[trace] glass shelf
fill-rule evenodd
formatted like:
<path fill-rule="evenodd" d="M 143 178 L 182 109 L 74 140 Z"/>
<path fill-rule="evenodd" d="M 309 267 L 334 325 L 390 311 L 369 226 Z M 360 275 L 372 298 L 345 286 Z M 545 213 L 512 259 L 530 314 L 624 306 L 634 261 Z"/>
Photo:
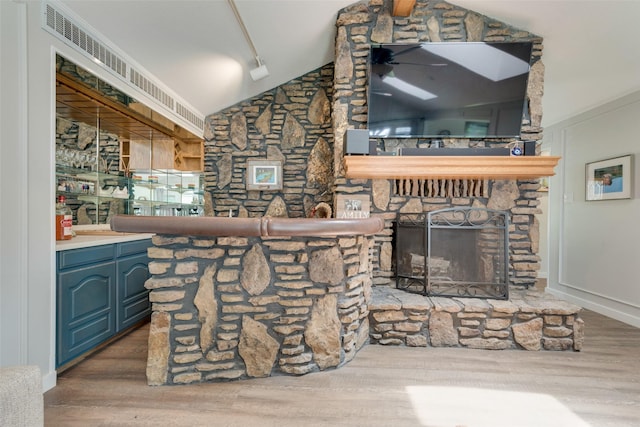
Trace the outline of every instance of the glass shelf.
<path fill-rule="evenodd" d="M 136 215 L 172 215 L 176 216 L 195 215 L 202 215 L 204 211 L 203 206 L 204 202 L 203 195 L 203 178 L 201 173 L 182 172 L 175 170 L 138 170 L 134 171 L 132 176 L 133 192 L 133 210 Z"/>
<path fill-rule="evenodd" d="M 153 170 L 149 171 L 138 171 L 134 173 L 135 179 L 123 176 L 96 172 L 85 169 L 77 169 L 59 165 L 56 169 L 57 186 L 55 195 L 64 195 L 74 215 L 74 224 L 84 223 L 88 218 L 84 213 L 89 212 L 92 219 L 96 217 L 96 223 L 103 223 L 114 209 L 121 214 L 156 216 L 199 216 L 204 214 L 204 192 L 202 186 L 203 179 L 201 173 L 186 173 L 178 171 Z M 81 221 L 78 214 L 81 208 L 83 212 Z"/>

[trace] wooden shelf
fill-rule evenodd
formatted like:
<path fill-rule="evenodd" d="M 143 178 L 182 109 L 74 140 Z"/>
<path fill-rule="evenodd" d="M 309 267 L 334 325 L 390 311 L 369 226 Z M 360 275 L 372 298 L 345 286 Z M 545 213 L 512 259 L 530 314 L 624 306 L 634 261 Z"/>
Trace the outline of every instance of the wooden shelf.
<path fill-rule="evenodd" d="M 130 141 L 121 147 L 120 170 L 173 169 L 188 171 L 203 171 L 204 163 L 204 140 L 143 105 L 138 103 L 131 103 L 128 107 L 103 95 L 94 89 L 57 72 L 56 77 L 56 102 L 57 113 L 66 118 L 87 123 L 118 135 L 119 139 Z M 177 155 L 174 151 L 174 146 L 178 148 Z M 178 153 L 182 150 L 182 156 Z"/>
<path fill-rule="evenodd" d="M 344 156 L 345 177 L 356 179 L 500 179 L 532 179 L 555 175 L 554 168 L 561 157 L 552 156 Z"/>

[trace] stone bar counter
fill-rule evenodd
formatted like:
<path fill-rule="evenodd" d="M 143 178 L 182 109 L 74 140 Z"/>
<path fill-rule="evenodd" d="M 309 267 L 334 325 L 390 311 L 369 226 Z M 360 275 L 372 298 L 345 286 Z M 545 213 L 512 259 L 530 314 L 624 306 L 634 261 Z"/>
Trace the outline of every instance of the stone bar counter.
<path fill-rule="evenodd" d="M 184 217 L 115 216 L 111 222 L 111 229 L 122 232 L 156 233 L 149 251 L 151 278 L 146 282 L 152 304 L 147 370 L 149 385 L 180 384 L 243 379 L 276 375 L 301 375 L 322 370 L 337 368 L 354 358 L 357 352 L 369 339 L 369 305 L 371 298 L 371 272 L 369 261 L 370 235 L 380 232 L 384 226 L 382 218 L 342 219 Z"/>

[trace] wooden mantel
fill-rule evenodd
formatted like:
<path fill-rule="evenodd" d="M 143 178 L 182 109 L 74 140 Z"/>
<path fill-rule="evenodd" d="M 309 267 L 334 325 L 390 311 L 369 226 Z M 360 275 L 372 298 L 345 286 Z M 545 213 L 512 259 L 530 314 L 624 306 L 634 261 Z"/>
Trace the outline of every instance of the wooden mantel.
<path fill-rule="evenodd" d="M 345 177 L 355 179 L 532 179 L 555 175 L 554 168 L 561 157 L 551 156 L 357 156 L 344 156 Z"/>

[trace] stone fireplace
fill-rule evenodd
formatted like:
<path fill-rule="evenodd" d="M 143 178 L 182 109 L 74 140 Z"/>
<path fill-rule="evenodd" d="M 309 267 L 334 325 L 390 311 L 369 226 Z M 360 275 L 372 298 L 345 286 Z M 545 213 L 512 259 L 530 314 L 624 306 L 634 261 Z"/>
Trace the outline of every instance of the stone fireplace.
<path fill-rule="evenodd" d="M 336 212 L 339 197 L 353 196 L 370 200 L 370 215 L 385 218 L 385 230 L 373 237 L 372 254 L 373 285 L 395 286 L 395 264 L 393 256 L 394 223 L 398 213 L 422 213 L 452 207 L 484 208 L 509 212 L 509 261 L 511 268 L 510 285 L 528 287 L 535 285 L 539 268 L 538 245 L 538 179 L 501 180 L 483 179 L 417 179 L 410 177 L 394 179 L 346 179 L 343 164 L 343 139 L 347 129 L 365 129 L 367 125 L 367 85 L 369 48 L 373 43 L 436 41 L 535 41 L 528 90 L 528 113 L 524 119 L 522 139 L 537 141 L 543 137 L 540 122 L 544 66 L 542 62 L 542 39 L 537 35 L 446 2 L 417 1 L 410 17 L 391 17 L 392 0 L 370 0 L 352 4 L 338 12 L 335 62 L 296 78 L 262 94 L 207 117 L 205 129 L 205 211 L 210 216 L 258 217 L 267 215 L 297 218 L 311 216 L 317 204 L 326 203 Z M 247 190 L 244 183 L 247 162 L 252 159 L 265 159 L 283 162 L 283 190 L 263 192 Z M 517 139 L 465 139 L 445 138 L 444 148 L 503 147 Z M 429 139 L 376 139 L 378 151 L 395 152 L 401 147 L 422 148 L 430 146 Z"/>
<path fill-rule="evenodd" d="M 539 267 L 538 246 L 539 232 L 536 214 L 540 212 L 538 208 L 538 179 L 499 180 L 479 177 L 461 177 L 457 179 L 420 179 L 409 176 L 400 176 L 395 179 L 354 179 L 345 177 L 343 146 L 346 129 L 367 129 L 368 77 L 369 69 L 368 58 L 370 45 L 378 43 L 412 43 L 428 41 L 478 42 L 483 41 L 534 41 L 528 91 L 528 110 L 523 120 L 523 131 L 520 138 L 461 139 L 445 137 L 442 141 L 445 148 L 502 148 L 515 141 L 528 140 L 539 141 L 542 137 L 541 108 L 544 67 L 542 61 L 542 39 L 537 35 L 446 2 L 417 1 L 413 13 L 407 17 L 391 17 L 392 0 L 372 0 L 353 4 L 339 12 L 337 22 L 337 27 L 333 106 L 335 194 L 368 195 L 371 199 L 371 215 L 382 215 L 386 220 L 386 230 L 375 237 L 373 251 L 373 284 L 395 287 L 397 274 L 394 253 L 394 238 L 397 214 L 410 214 L 423 215 L 436 210 L 458 207 L 487 209 L 507 212 L 508 221 L 508 260 L 510 267 L 509 286 L 529 288 L 535 284 Z M 375 140 L 379 154 L 395 153 L 401 148 L 429 148 L 431 140 L 416 138 L 385 138 Z"/>
<path fill-rule="evenodd" d="M 449 208 L 421 214 L 398 214 L 395 231 L 396 288 L 431 296 L 464 297 L 474 297 L 500 299 L 508 299 L 508 217 L 506 212 L 472 208 Z"/>

